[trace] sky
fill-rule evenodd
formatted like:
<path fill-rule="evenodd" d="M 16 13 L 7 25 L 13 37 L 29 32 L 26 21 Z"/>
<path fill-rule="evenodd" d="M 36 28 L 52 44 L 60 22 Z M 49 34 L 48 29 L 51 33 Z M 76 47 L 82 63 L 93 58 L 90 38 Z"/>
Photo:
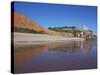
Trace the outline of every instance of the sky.
<path fill-rule="evenodd" d="M 76 5 L 60 4 L 55 4 L 41 3 L 25 2 L 20 2 L 16 1 L 18 2 L 14 2 L 14 11 L 15 11 L 22 14 L 26 16 L 33 21 L 34 21 L 39 24 L 46 28 L 50 27 L 54 27 L 69 26 L 75 26 L 81 28 L 85 27 L 84 26 L 84 25 L 88 27 L 89 29 L 93 31 L 94 34 L 97 34 L 97 7 L 95 6 L 84 6 Z"/>

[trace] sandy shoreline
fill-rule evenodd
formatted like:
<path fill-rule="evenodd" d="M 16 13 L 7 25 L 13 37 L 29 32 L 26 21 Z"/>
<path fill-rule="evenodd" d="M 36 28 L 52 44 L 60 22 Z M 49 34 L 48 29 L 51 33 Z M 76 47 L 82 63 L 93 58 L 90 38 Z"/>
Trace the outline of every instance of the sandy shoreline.
<path fill-rule="evenodd" d="M 36 34 L 22 33 L 16 33 L 15 31 L 14 36 L 14 45 L 25 45 L 38 44 L 43 44 L 55 42 L 64 42 L 68 41 L 66 42 L 71 41 L 82 41 L 86 40 L 82 38 L 68 37 L 58 36 L 54 36 L 43 34 Z"/>

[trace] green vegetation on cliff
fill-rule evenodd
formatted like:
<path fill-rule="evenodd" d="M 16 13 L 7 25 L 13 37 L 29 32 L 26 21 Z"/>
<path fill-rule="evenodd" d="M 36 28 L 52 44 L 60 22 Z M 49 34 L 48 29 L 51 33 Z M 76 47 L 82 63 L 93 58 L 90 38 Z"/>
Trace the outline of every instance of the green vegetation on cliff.
<path fill-rule="evenodd" d="M 27 33 L 31 33 L 40 34 L 44 34 L 44 32 L 42 31 L 36 31 L 31 29 L 21 28 L 14 27 L 14 32 L 18 32 Z"/>

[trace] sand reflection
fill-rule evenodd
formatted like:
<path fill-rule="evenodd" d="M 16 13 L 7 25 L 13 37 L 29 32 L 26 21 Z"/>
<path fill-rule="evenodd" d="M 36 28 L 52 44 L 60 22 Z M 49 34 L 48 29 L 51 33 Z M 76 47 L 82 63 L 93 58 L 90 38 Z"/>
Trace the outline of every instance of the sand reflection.
<path fill-rule="evenodd" d="M 13 64 L 18 65 L 19 63 L 19 65 L 23 63 L 28 61 L 29 60 L 30 60 L 34 57 L 45 51 L 54 51 L 65 52 L 69 53 L 67 52 L 73 52 L 77 51 L 84 52 L 88 52 L 92 46 L 92 41 L 69 41 L 67 42 L 58 42 L 45 44 L 33 45 L 25 46 L 15 47 L 14 50 L 15 50 L 14 53 L 14 61 L 15 63 Z"/>

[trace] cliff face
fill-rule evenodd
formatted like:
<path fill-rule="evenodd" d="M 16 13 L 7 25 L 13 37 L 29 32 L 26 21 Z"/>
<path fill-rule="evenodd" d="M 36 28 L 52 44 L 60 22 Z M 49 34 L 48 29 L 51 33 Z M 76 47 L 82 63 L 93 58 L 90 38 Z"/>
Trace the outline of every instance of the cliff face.
<path fill-rule="evenodd" d="M 40 31 L 44 29 L 42 26 L 32 21 L 25 16 L 16 12 L 13 13 L 14 17 L 14 27 L 22 28 L 31 29 L 38 31 Z"/>
<path fill-rule="evenodd" d="M 23 28 L 37 31 L 41 31 L 47 34 L 54 35 L 59 35 L 59 32 L 54 31 L 52 30 L 46 29 L 43 27 L 42 26 L 42 25 L 37 24 L 39 23 L 34 22 L 25 16 L 21 14 L 16 12 L 12 12 L 12 19 L 13 23 L 12 21 L 12 26 L 19 28 Z"/>

